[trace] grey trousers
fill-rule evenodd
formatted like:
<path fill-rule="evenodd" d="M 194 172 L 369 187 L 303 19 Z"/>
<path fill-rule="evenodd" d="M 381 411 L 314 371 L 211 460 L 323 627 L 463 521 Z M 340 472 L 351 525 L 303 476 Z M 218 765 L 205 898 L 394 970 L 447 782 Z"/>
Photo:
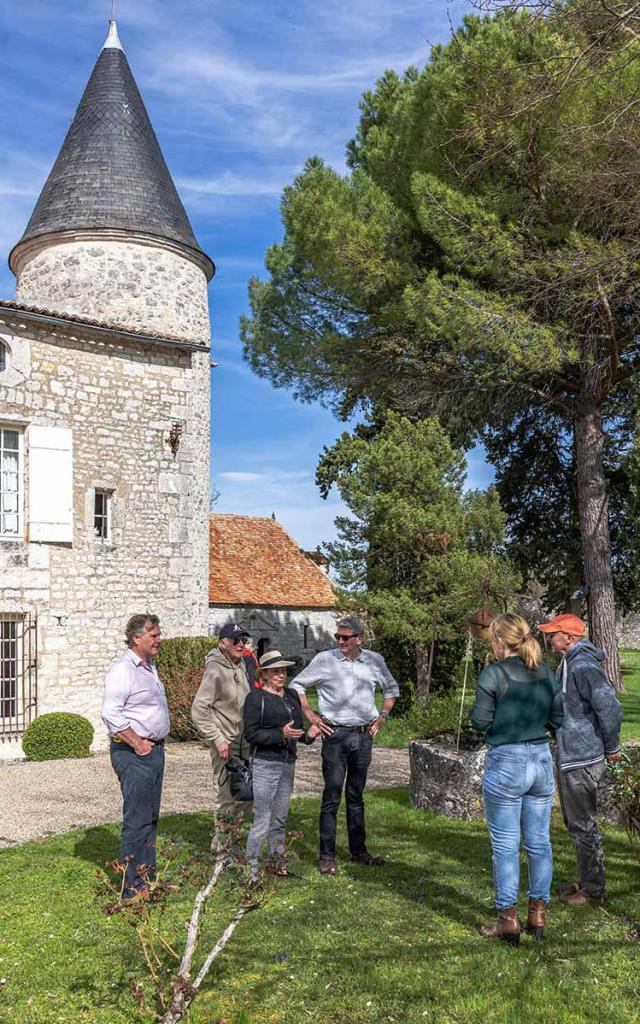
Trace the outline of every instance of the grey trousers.
<path fill-rule="evenodd" d="M 251 807 L 251 803 L 237 802 L 231 793 L 228 774 L 224 766 L 225 762 L 220 758 L 216 748 L 212 745 L 210 752 L 213 774 L 213 831 L 211 849 L 215 854 L 225 850 L 229 843 L 229 837 L 225 829 L 225 825 L 240 818 L 245 819 Z M 239 757 L 247 758 L 249 753 L 249 747 L 243 737 L 238 737 L 231 744 L 231 754 Z"/>
<path fill-rule="evenodd" d="M 265 838 L 268 836 L 269 856 L 276 861 L 284 856 L 286 839 L 286 825 L 295 772 L 295 762 L 271 761 L 255 757 L 253 761 L 253 799 L 254 821 L 248 836 L 246 848 L 246 857 L 254 875 L 257 871 L 259 859 Z"/>
<path fill-rule="evenodd" d="M 606 770 L 605 760 L 588 766 L 557 772 L 559 796 L 565 825 L 575 841 L 577 859 L 578 879 L 581 887 L 588 896 L 597 899 L 605 896 L 605 879 L 604 856 L 597 819 L 597 801 L 598 785 Z"/>

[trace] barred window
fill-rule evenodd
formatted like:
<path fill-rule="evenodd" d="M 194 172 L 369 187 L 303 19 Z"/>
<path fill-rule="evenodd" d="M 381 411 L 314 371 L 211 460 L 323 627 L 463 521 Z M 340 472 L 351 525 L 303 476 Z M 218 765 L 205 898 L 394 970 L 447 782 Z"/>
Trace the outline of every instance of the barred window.
<path fill-rule="evenodd" d="M 0 536 L 18 536 L 20 531 L 21 491 L 20 456 L 20 432 L 13 429 L 0 428 Z"/>
<path fill-rule="evenodd" d="M 1 731 L 8 731 L 18 717 L 18 663 L 19 659 L 18 644 L 18 628 L 20 620 L 17 616 L 0 617 L 0 722 L 2 726 Z"/>
<path fill-rule="evenodd" d="M 6 369 L 7 361 L 7 349 L 5 345 L 0 341 L 0 373 Z"/>
<path fill-rule="evenodd" d="M 94 533 L 96 537 L 102 540 L 111 540 L 112 532 L 111 526 L 112 510 L 112 501 L 113 491 L 102 489 L 95 489 L 94 517 Z"/>

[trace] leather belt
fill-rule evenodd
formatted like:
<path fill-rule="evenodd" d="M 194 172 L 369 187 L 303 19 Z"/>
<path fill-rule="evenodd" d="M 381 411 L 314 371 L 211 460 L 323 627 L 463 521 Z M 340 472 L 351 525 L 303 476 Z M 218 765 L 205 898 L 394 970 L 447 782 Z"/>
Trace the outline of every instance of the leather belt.
<path fill-rule="evenodd" d="M 368 732 L 369 724 L 361 725 L 346 725 L 335 723 L 326 720 L 322 720 L 333 729 L 361 733 Z"/>
<path fill-rule="evenodd" d="M 157 740 L 146 737 L 139 737 L 142 739 L 147 739 L 152 745 L 163 746 L 165 745 L 165 739 Z M 130 746 L 127 741 L 118 737 L 114 737 L 110 737 L 112 743 L 122 744 Z"/>

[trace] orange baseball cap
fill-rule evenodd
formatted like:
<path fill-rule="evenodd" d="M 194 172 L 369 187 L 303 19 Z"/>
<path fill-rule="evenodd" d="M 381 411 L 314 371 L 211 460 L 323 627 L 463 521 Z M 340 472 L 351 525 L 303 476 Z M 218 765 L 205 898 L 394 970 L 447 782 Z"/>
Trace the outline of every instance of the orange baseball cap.
<path fill-rule="evenodd" d="M 584 622 L 576 615 L 569 613 L 565 613 L 555 616 L 550 622 L 538 625 L 538 630 L 545 633 L 551 633 L 562 632 L 574 636 L 584 636 L 586 632 L 586 627 Z"/>

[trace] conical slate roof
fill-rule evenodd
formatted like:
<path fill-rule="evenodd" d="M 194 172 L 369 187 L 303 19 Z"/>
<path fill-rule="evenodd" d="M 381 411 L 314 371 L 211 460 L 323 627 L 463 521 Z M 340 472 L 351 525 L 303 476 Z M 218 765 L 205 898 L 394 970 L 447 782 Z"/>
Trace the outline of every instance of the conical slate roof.
<path fill-rule="evenodd" d="M 161 237 L 186 246 L 200 254 L 212 275 L 213 266 L 198 244 L 187 215 L 175 187 L 117 34 L 115 22 L 111 22 L 109 35 L 96 63 L 62 147 L 40 195 L 19 245 L 25 241 L 42 235 L 69 230 L 119 229 Z"/>

